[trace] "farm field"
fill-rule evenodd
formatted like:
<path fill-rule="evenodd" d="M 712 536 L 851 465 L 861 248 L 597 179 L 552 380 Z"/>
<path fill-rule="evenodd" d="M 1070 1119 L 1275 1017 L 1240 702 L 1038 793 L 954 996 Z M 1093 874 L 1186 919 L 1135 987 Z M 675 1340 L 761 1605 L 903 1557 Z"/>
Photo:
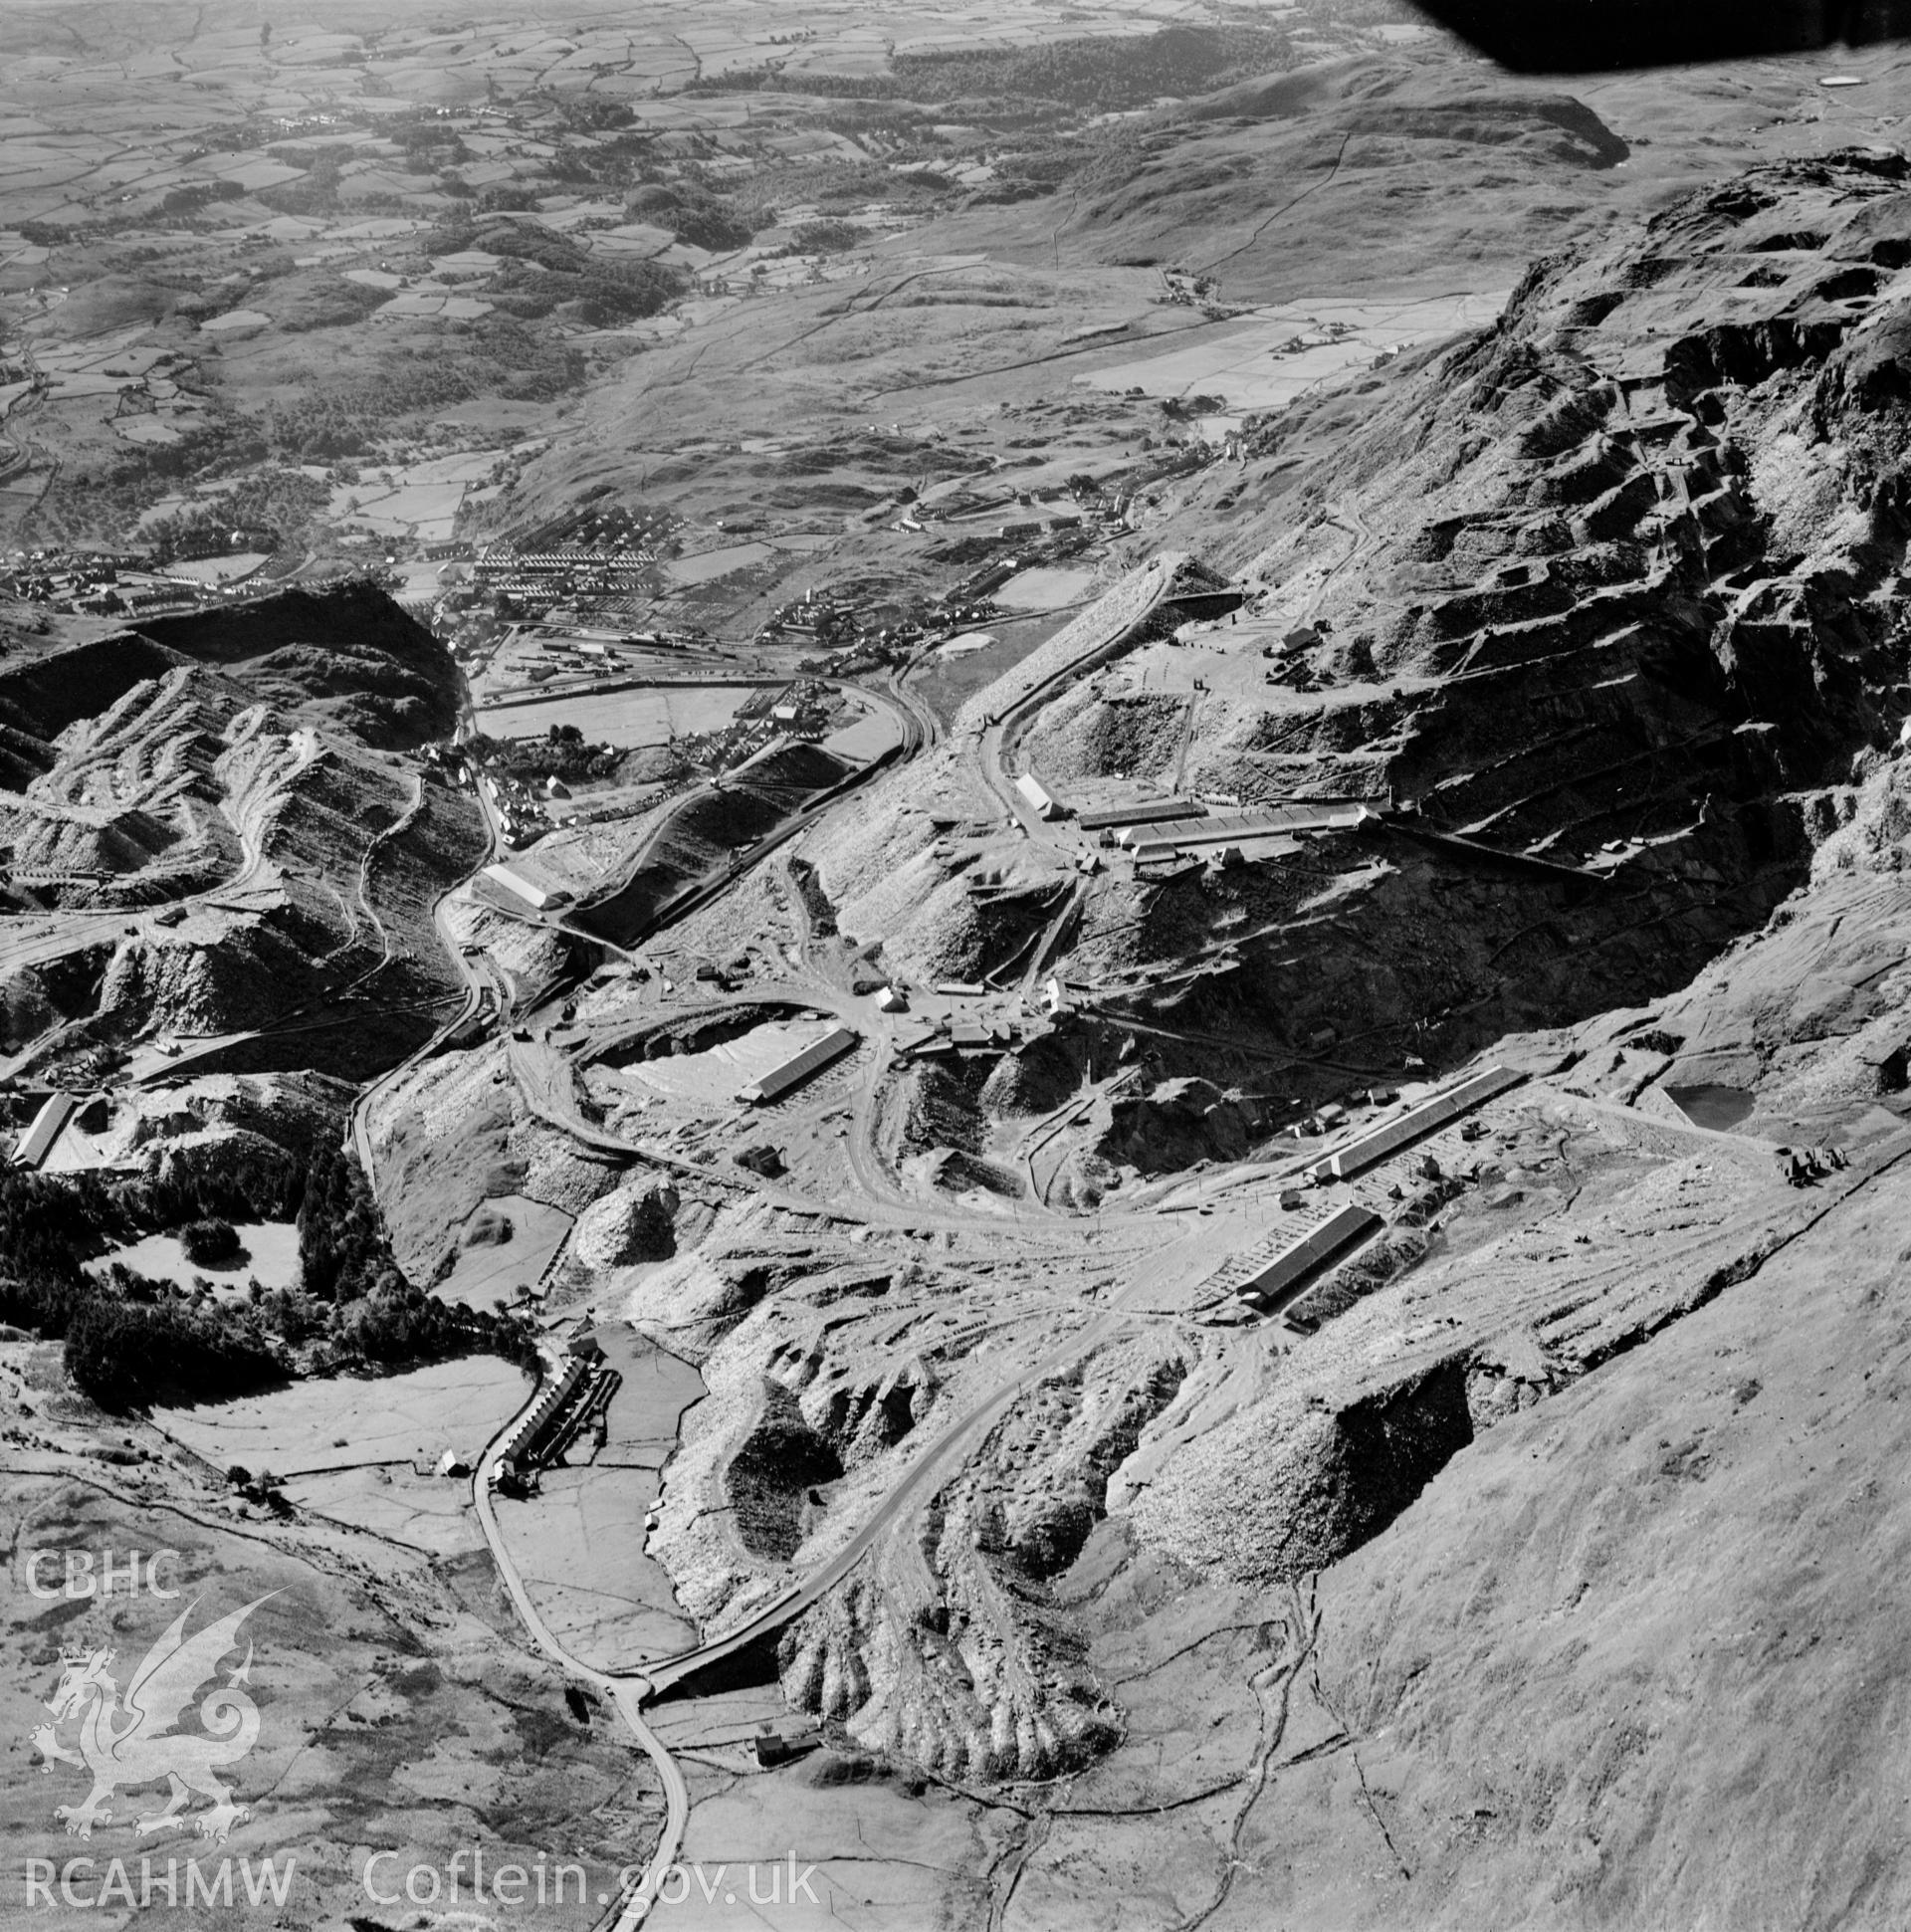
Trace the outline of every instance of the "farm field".
<path fill-rule="evenodd" d="M 737 706 L 751 695 L 749 687 L 717 685 L 673 687 L 649 686 L 552 699 L 479 712 L 479 728 L 498 737 L 542 737 L 553 727 L 574 727 L 591 743 L 607 742 L 621 750 L 668 745 L 673 739 L 717 731 L 731 723 Z"/>
<path fill-rule="evenodd" d="M 70 1761 L 33 1765 L 26 1744 L 0 1791 L 0 1825 L 18 1852 L 0 1890 L 0 1914 L 9 1925 L 29 1924 L 43 1907 L 25 1891 L 26 1860 L 90 1860 L 72 1867 L 78 1897 L 91 1899 L 118 1866 L 137 1900 L 144 1858 L 161 1901 L 170 1863 L 183 1925 L 310 1914 L 310 1923 L 344 1926 L 375 1911 L 363 1878 L 369 1846 L 395 1853 L 382 1869 L 439 1866 L 471 1845 L 474 1803 L 483 1807 L 485 1852 L 493 1867 L 550 1857 L 552 1813 L 581 1822 L 562 1836 L 592 1892 L 614 1886 L 633 1829 L 654 1829 L 663 1802 L 649 1767 L 606 1727 L 594 1733 L 568 1716 L 562 1676 L 458 1601 L 489 1559 L 462 1551 L 432 1552 L 312 1516 L 290 1534 L 268 1521 L 220 1522 L 217 1495 L 143 1496 L 117 1485 L 68 1481 L 44 1469 L 9 1471 L 0 1523 L 9 1545 L 173 1552 L 160 1569 L 184 1593 L 177 1604 L 124 1594 L 57 1606 L 64 1643 L 115 1659 L 121 1683 L 145 1657 L 166 1655 L 168 1625 L 184 1610 L 190 1635 L 223 1617 L 245 1613 L 237 1646 L 213 1683 L 236 1686 L 235 1703 L 257 1735 L 220 1780 L 242 1813 L 220 1844 L 211 1799 L 194 1792 L 171 1825 L 141 1834 L 137 1821 L 165 1808 L 167 1784 L 122 1785 L 87 1839 L 69 1835 L 58 1809 L 83 1805 L 92 1779 L 76 1743 Z M 33 1617 L 14 1617 L 1 1637 L 7 1668 L 1 1719 L 24 1739 L 46 1724 L 65 1664 Z M 215 1889 L 227 1854 L 236 1903 L 184 1906 L 191 1867 Z M 539 1912 L 538 1925 L 587 1932 L 599 1908 L 577 1902 L 574 1880 L 566 1904 Z M 253 1912 L 241 1873 L 261 1878 L 270 1860 L 287 1903 Z"/>
<path fill-rule="evenodd" d="M 1425 296 L 1412 293 L 1393 299 L 1296 301 L 1257 309 L 1252 316 L 1190 345 L 1100 368 L 1076 379 L 1086 386 L 1115 393 L 1137 387 L 1152 398 L 1176 399 L 1198 394 L 1219 396 L 1236 411 L 1276 410 L 1404 349 L 1489 323 L 1504 305 L 1507 291 L 1503 288 Z"/>
<path fill-rule="evenodd" d="M 469 1476 L 400 1461 L 314 1472 L 286 1479 L 283 1493 L 298 1507 L 323 1519 L 373 1534 L 437 1560 L 484 1558 L 486 1545 L 473 1513 Z"/>
<path fill-rule="evenodd" d="M 674 584 L 687 585 L 709 582 L 767 559 L 774 551 L 767 543 L 753 542 L 726 546 L 675 559 L 665 566 L 665 573 Z"/>
<path fill-rule="evenodd" d="M 475 1356 L 380 1379 L 339 1378 L 316 1380 L 220 1404 L 155 1410 L 156 1420 L 217 1467 L 241 1464 L 255 1472 L 267 1468 L 283 1478 L 324 1470 L 386 1464 L 436 1463 L 448 1448 L 472 1458 L 523 1403 L 529 1383 L 516 1364 Z"/>
<path fill-rule="evenodd" d="M 647 1549 L 646 1519 L 662 1488 L 661 1468 L 675 1447 L 682 1416 L 705 1394 L 702 1380 L 690 1366 L 619 1323 L 592 1332 L 623 1380 L 609 1404 L 604 1445 L 581 1442 L 568 1454 L 567 1465 L 544 1470 L 535 1493 L 525 1501 L 500 1500 L 500 1523 L 512 1554 L 552 1630 L 577 1654 L 605 1669 L 638 1668 L 649 1658 L 673 1653 L 694 1639 L 695 1626 L 678 1606 L 669 1574 Z"/>
<path fill-rule="evenodd" d="M 174 566 L 174 575 L 205 582 L 238 582 L 263 567 L 270 559 L 266 553 L 241 551 L 222 557 L 181 561 Z"/>
<path fill-rule="evenodd" d="M 536 1283 L 572 1224 L 573 1216 L 563 1210 L 518 1194 L 488 1197 L 468 1220 L 456 1266 L 434 1289 L 443 1300 L 469 1303 L 472 1307 L 495 1308 Z M 506 1238 L 495 1238 L 502 1229 Z"/>
<path fill-rule="evenodd" d="M 383 468 L 352 483 L 333 483 L 324 516 L 339 531 L 355 529 L 420 542 L 441 542 L 450 538 L 461 511 L 467 504 L 483 503 L 494 493 L 485 487 L 510 457 L 533 454 L 542 443 L 536 441 L 513 451 L 477 450 Z"/>
<path fill-rule="evenodd" d="M 1045 612 L 1082 602 L 1095 580 L 1094 570 L 1049 567 L 1021 571 L 1004 583 L 995 594 L 995 600 L 1007 608 L 1022 611 Z"/>
<path fill-rule="evenodd" d="M 953 722 L 962 705 L 1035 652 L 1069 620 L 1065 614 L 1045 612 L 1020 618 L 995 618 L 987 635 L 990 641 L 974 649 L 960 636 L 913 675 L 912 686 L 945 724 Z"/>
<path fill-rule="evenodd" d="M 858 717 L 836 728 L 819 741 L 823 750 L 856 765 L 868 764 L 896 747 L 900 741 L 899 727 L 893 715 L 886 710 L 869 707 Z"/>

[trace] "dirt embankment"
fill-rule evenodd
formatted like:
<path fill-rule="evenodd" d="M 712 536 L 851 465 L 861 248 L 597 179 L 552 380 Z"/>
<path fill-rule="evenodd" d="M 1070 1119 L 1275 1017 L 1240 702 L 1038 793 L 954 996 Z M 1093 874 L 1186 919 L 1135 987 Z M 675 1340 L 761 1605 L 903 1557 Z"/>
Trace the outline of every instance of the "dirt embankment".
<path fill-rule="evenodd" d="M 0 794 L 0 839 L 18 890 L 63 912 L 125 915 L 104 957 L 99 922 L 72 928 L 92 1005 L 76 1000 L 76 970 L 40 954 L 4 991 L 16 1050 L 68 1020 L 83 1022 L 51 1046 L 57 1055 L 170 1035 L 254 1034 L 202 1066 L 230 1072 L 319 1068 L 347 1078 L 369 1077 L 430 1034 L 454 975 L 429 919 L 432 901 L 482 857 L 485 836 L 475 805 L 372 747 L 414 743 L 448 729 L 456 708 L 457 671 L 438 643 L 374 588 L 353 584 L 322 592 L 294 591 L 152 624 L 166 641 L 132 632 L 41 652 L 0 674 L 0 734 L 19 788 Z"/>
<path fill-rule="evenodd" d="M 575 924 L 616 944 L 629 945 L 679 893 L 716 874 L 739 852 L 770 834 L 793 813 L 848 774 L 849 766 L 816 747 L 798 744 L 780 748 L 715 787 L 699 792 L 674 812 L 632 876 L 619 890 L 577 912 Z"/>

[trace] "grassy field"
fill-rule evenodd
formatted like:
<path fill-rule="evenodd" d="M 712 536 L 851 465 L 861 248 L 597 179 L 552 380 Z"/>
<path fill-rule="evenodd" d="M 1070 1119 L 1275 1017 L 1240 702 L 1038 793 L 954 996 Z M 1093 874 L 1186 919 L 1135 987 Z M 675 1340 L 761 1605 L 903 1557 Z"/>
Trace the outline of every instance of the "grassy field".
<path fill-rule="evenodd" d="M 473 1457 L 524 1401 L 529 1385 L 517 1366 L 487 1356 L 450 1361 L 385 1379 L 316 1379 L 229 1403 L 156 1411 L 155 1420 L 218 1468 L 240 1463 L 256 1475 L 267 1468 L 282 1477 L 326 1470 L 437 1461 L 447 1448 Z"/>
<path fill-rule="evenodd" d="M 645 687 L 542 701 L 529 705 L 501 707 L 479 713 L 479 729 L 495 737 L 544 737 L 553 726 L 575 726 L 589 743 L 607 742 L 622 750 L 665 745 L 677 738 L 720 730 L 731 722 L 737 706 L 751 694 L 746 686 L 678 687 Z"/>
<path fill-rule="evenodd" d="M 290 1223 L 236 1223 L 242 1252 L 232 1261 L 209 1266 L 188 1261 L 176 1236 L 158 1233 L 107 1252 L 91 1265 L 100 1271 L 116 1262 L 147 1278 L 166 1280 L 189 1289 L 196 1277 L 210 1281 L 217 1292 L 238 1294 L 254 1279 L 268 1290 L 296 1285 L 299 1272 L 298 1230 Z"/>
<path fill-rule="evenodd" d="M 1276 410 L 1318 387 L 1344 380 L 1387 354 L 1489 323 L 1505 303 L 1506 288 L 1371 301 L 1319 300 L 1287 303 L 1255 311 L 1252 318 L 1191 344 L 1101 369 L 1079 378 L 1083 384 L 1115 393 L 1137 387 L 1155 399 L 1213 394 L 1239 410 Z"/>
<path fill-rule="evenodd" d="M 595 1332 L 608 1360 L 624 1377 L 606 1415 L 606 1440 L 601 1450 L 586 1441 L 570 1451 L 571 1466 L 544 1471 L 536 1495 L 525 1502 L 500 1501 L 499 1524 L 531 1591 L 554 1632 L 576 1654 L 605 1668 L 630 1668 L 694 1641 L 695 1627 L 678 1607 L 668 1574 L 646 1551 L 646 1515 L 662 1490 L 662 1466 L 674 1449 L 682 1413 L 705 1393 L 696 1370 L 623 1326 L 614 1325 Z"/>
<path fill-rule="evenodd" d="M 1026 569 L 1012 577 L 994 593 L 994 600 L 1004 607 L 1019 611 L 1047 612 L 1079 603 L 1086 597 L 1095 579 L 1093 569 L 1054 567 Z"/>
<path fill-rule="evenodd" d="M 0 1503 L 0 1532 L 12 1548 L 174 1552 L 162 1572 L 182 1594 L 178 1604 L 136 1596 L 37 1603 L 20 1584 L 0 1645 L 0 1721 L 18 1742 L 15 1773 L 0 1783 L 0 1826 L 12 1850 L 0 1880 L 0 1922 L 22 1926 L 43 1915 L 23 1891 L 24 1860 L 83 1857 L 81 1898 L 94 1895 L 117 1859 L 138 1899 L 142 1858 L 150 1860 L 158 1903 L 173 1865 L 182 1925 L 252 1922 L 239 1860 L 291 1874 L 283 1907 L 262 1906 L 260 1921 L 317 1926 L 366 1922 L 365 1860 L 374 1851 L 396 1852 L 384 1869 L 439 1866 L 481 1833 L 491 1865 L 577 1856 L 593 1901 L 653 1826 L 660 1799 L 648 1767 L 610 1727 L 580 1724 L 566 1707 L 560 1676 L 495 1629 L 490 1558 L 450 1553 L 445 1563 L 389 1540 L 314 1522 L 279 1543 L 256 1522 L 218 1522 L 221 1501 L 168 1469 L 163 1487 L 129 1495 L 79 1453 L 89 1434 L 78 1424 L 72 1474 L 13 1472 Z M 174 1824 L 142 1833 L 138 1820 L 165 1809 L 165 1781 L 121 1785 L 89 1839 L 69 1835 L 56 1808 L 81 1804 L 90 1786 L 84 1767 L 63 1761 L 36 1768 L 30 1739 L 63 1675 L 62 1646 L 106 1652 L 122 1686 L 186 1610 L 188 1633 L 253 1605 L 216 1682 L 238 1678 L 257 1710 L 257 1738 L 220 1772 L 242 1812 L 222 1844 L 194 1834 L 210 1806 L 197 1794 Z M 188 1865 L 212 1881 L 230 1854 L 236 1906 L 185 1906 Z M 536 1924 L 584 1932 L 600 1915 L 572 1886 L 564 1907 L 539 1910 Z"/>
<path fill-rule="evenodd" d="M 911 675 L 910 688 L 924 700 L 945 724 L 952 723 L 963 703 L 1025 659 L 1068 621 L 1067 615 L 1043 613 L 1024 619 L 993 620 L 989 634 L 994 641 L 980 649 L 954 649 L 938 656 Z"/>
<path fill-rule="evenodd" d="M 573 1216 L 562 1210 L 518 1194 L 489 1197 L 469 1218 L 455 1269 L 437 1285 L 437 1293 L 445 1300 L 483 1308 L 496 1308 L 535 1283 L 569 1229 Z M 501 1229 L 507 1238 L 494 1238 Z"/>

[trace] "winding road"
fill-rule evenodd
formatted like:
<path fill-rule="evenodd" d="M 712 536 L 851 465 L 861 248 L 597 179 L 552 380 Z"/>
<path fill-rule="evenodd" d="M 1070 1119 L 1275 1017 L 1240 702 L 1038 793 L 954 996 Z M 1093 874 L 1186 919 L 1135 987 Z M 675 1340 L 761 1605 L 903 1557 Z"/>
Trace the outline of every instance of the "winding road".
<path fill-rule="evenodd" d="M 494 1438 L 478 1461 L 473 1475 L 473 1499 L 477 1517 L 511 1601 L 533 1646 L 571 1675 L 596 1687 L 613 1705 L 657 1770 L 666 1804 L 665 1825 L 642 1877 L 628 1888 L 611 1923 L 614 1932 L 631 1932 L 642 1924 L 666 1871 L 676 1860 L 688 1820 L 689 1793 L 680 1768 L 644 1721 L 642 1709 L 653 1687 L 644 1675 L 607 1673 L 574 1657 L 552 1634 L 528 1590 L 498 1525 L 490 1479 L 502 1441 L 516 1425 L 516 1416 Z M 538 1391 L 533 1391 L 526 1408 L 535 1401 Z"/>
<path fill-rule="evenodd" d="M 489 1444 L 473 1478 L 473 1505 L 506 1590 L 533 1647 L 609 1699 L 658 1772 L 667 1805 L 664 1826 L 642 1876 L 627 1888 L 607 1926 L 629 1932 L 645 1919 L 662 1878 L 679 1856 L 690 1803 L 683 1773 L 644 1719 L 645 1706 L 784 1628 L 841 1584 L 879 1544 L 900 1533 L 961 1460 L 1033 1388 L 1086 1357 L 1147 1311 L 1126 1306 L 1155 1285 L 1146 1267 L 1041 1357 L 954 1415 L 917 1449 L 895 1485 L 835 1554 L 731 1628 L 636 1672 L 610 1673 L 575 1656 L 555 1638 L 527 1588 L 500 1530 L 490 1479 L 509 1425 Z M 864 1200 L 821 1202 L 739 1168 L 691 1162 L 663 1150 L 624 1141 L 583 1117 L 568 1057 L 550 1042 L 542 1008 L 508 1048 L 510 1065 L 529 1111 L 585 1145 L 684 1172 L 700 1181 L 739 1186 L 804 1214 L 924 1228 L 975 1226 L 975 1215 L 897 1198 L 875 1184 L 865 1140 L 872 1133 L 876 1094 L 895 1039 L 887 1018 L 806 976 L 787 989 L 793 999 L 853 1019 L 870 1043 L 875 1074 L 859 1097 L 851 1130 L 852 1171 Z M 1112 603 L 1104 621 L 1086 625 L 1078 647 L 985 726 L 972 748 L 985 780 L 1032 835 L 1052 837 L 1009 780 L 1004 760 L 1017 729 L 1045 701 L 1118 648 L 1168 591 L 1179 558 L 1164 556 Z M 672 924 L 727 892 L 743 874 L 898 756 L 913 757 L 943 736 L 933 714 L 903 687 L 907 668 L 891 674 L 886 692 L 860 694 L 895 711 L 904 725 L 901 747 L 818 797 L 722 870 L 656 910 L 646 932 Z M 364 1091 L 353 1117 L 353 1133 L 368 1179 L 375 1175 L 367 1118 L 374 1100 L 440 1044 L 453 1027 L 479 1009 L 482 976 L 456 946 L 445 922 L 445 895 L 433 907 L 437 929 L 467 984 L 462 1012 L 408 1059 Z M 1073 890 L 1043 936 L 1029 972 L 1037 971 L 1078 904 Z M 1075 1246 L 1079 1231 L 1057 1218 L 1051 1228 L 1056 1242 Z M 1048 1231 L 1020 1225 L 1038 1240 Z"/>

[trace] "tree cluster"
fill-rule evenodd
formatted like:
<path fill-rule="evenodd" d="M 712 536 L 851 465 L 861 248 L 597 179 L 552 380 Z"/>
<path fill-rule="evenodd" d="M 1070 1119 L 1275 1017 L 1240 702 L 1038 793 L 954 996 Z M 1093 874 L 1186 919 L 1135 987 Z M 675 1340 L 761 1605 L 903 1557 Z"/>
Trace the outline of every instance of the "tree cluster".
<path fill-rule="evenodd" d="M 301 1373 L 368 1366 L 393 1369 L 459 1354 L 494 1353 L 529 1364 L 534 1358 L 533 1337 L 522 1321 L 432 1299 L 406 1280 L 391 1254 L 379 1211 L 354 1158 L 327 1143 L 314 1148 L 304 1165 L 276 1163 L 238 1146 L 229 1174 L 181 1179 L 58 1176 L 0 1169 L 0 1320 L 65 1342 L 66 1367 L 77 1388 L 105 1407 L 121 1411 L 163 1399 L 222 1399 Z M 97 1274 L 83 1265 L 86 1258 L 160 1226 L 177 1226 L 187 1259 L 209 1266 L 239 1251 L 231 1214 L 249 1219 L 296 1211 L 302 1275 L 300 1286 L 221 1299 L 203 1279 L 189 1289 L 141 1277 L 117 1263 Z"/>
<path fill-rule="evenodd" d="M 687 179 L 643 184 L 626 197 L 626 212 L 631 220 L 671 230 L 678 242 L 725 254 L 743 246 L 751 239 L 753 229 L 749 216 L 727 197 L 697 182 Z"/>
<path fill-rule="evenodd" d="M 302 1286 L 307 1295 L 338 1304 L 404 1284 L 385 1237 L 381 1216 L 355 1157 L 337 1147 L 321 1146 L 314 1151 L 297 1216 Z"/>
<path fill-rule="evenodd" d="M 587 744 L 577 727 L 553 726 L 545 739 L 497 740 L 478 733 L 460 748 L 472 758 L 522 780 L 531 782 L 552 774 L 568 784 L 614 776 L 627 754 L 609 744 Z"/>
<path fill-rule="evenodd" d="M 147 1301 L 102 1292 L 84 1299 L 74 1310 L 66 1335 L 65 1364 L 76 1386 L 104 1408 L 120 1412 L 180 1394 L 199 1399 L 237 1396 L 281 1381 L 285 1372 L 264 1338 L 218 1304 L 194 1304 L 173 1294 Z"/>
<path fill-rule="evenodd" d="M 308 1304 L 332 1304 L 323 1324 L 336 1349 L 345 1356 L 390 1367 L 484 1350 L 527 1360 L 531 1344 L 520 1323 L 435 1299 L 407 1281 L 391 1253 L 381 1214 L 354 1154 L 329 1146 L 315 1149 L 298 1217 L 302 1293 Z M 300 1319 L 315 1321 L 316 1311 L 308 1308 Z"/>
<path fill-rule="evenodd" d="M 160 202 L 160 212 L 170 216 L 188 216 L 199 213 L 216 200 L 235 199 L 242 197 L 245 191 L 237 182 L 215 180 L 187 183 L 169 190 Z"/>
<path fill-rule="evenodd" d="M 839 219 L 822 219 L 802 223 L 793 231 L 792 240 L 779 252 L 785 255 L 797 255 L 839 252 L 850 249 L 870 239 L 869 231 L 855 223 Z"/>
<path fill-rule="evenodd" d="M 318 215 L 336 211 L 339 205 L 337 190 L 342 173 L 342 160 L 335 150 L 312 150 L 305 174 L 299 178 L 260 191 L 256 198 L 279 213 L 300 216 Z"/>
<path fill-rule="evenodd" d="M 222 1217 L 207 1217 L 189 1221 L 180 1231 L 178 1238 L 184 1258 L 198 1266 L 215 1266 L 235 1260 L 243 1251 L 242 1243 L 233 1222 Z"/>
<path fill-rule="evenodd" d="M 244 532 L 245 546 L 271 550 L 304 532 L 329 497 L 325 486 L 292 468 L 268 467 L 246 476 L 216 500 L 184 507 L 146 525 L 144 535 L 152 559 L 159 568 L 176 559 L 227 551 L 233 531 Z"/>

